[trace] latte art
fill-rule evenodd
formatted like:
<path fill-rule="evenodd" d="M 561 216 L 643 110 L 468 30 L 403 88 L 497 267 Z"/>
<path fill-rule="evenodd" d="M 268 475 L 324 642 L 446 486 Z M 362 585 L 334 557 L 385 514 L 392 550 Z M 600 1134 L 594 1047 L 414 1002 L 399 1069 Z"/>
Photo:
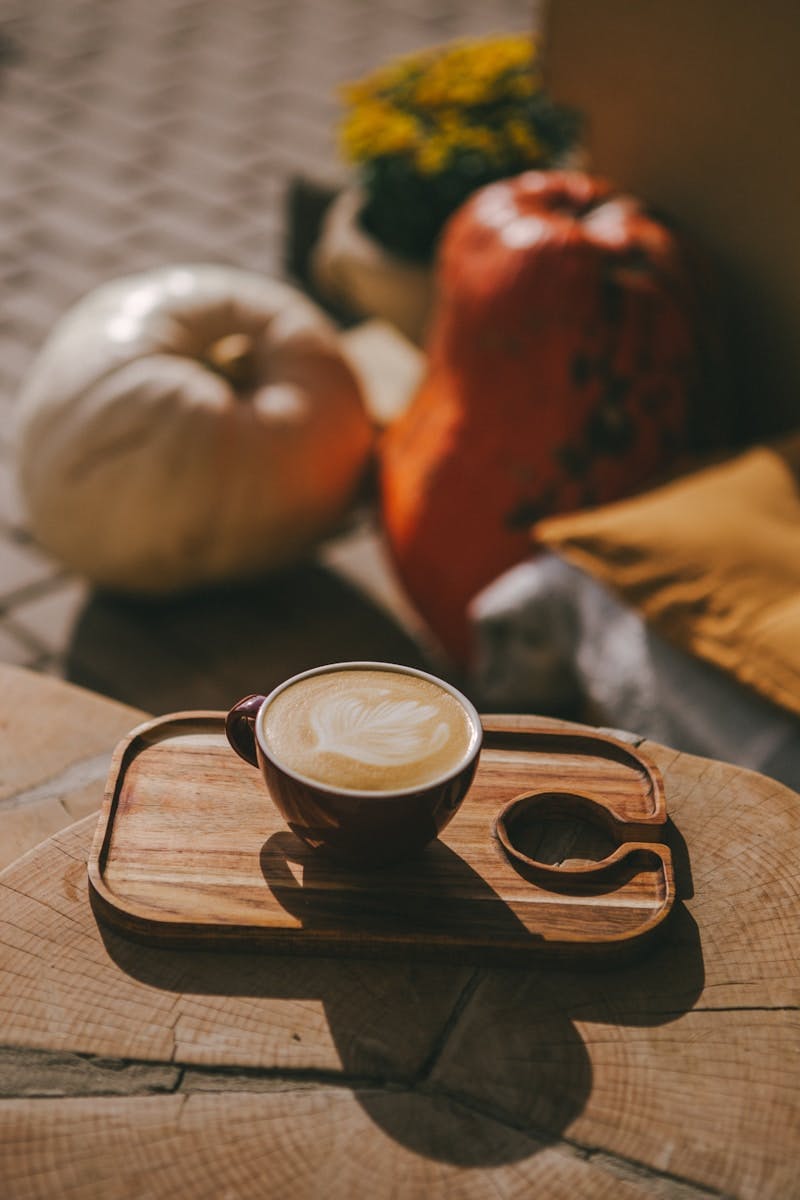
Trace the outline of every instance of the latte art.
<path fill-rule="evenodd" d="M 310 713 L 311 724 L 317 737 L 317 750 L 333 752 L 375 766 L 390 766 L 420 760 L 442 748 L 448 739 L 448 724 L 437 720 L 437 707 L 410 700 L 377 699 L 371 704 L 355 698 L 332 696 L 319 702 Z"/>
<path fill-rule="evenodd" d="M 426 678 L 383 669 L 335 669 L 298 680 L 276 695 L 260 714 L 262 743 L 275 761 L 304 777 L 332 787 L 379 792 L 420 786 L 458 769 L 478 735 L 463 705 L 449 690 Z"/>

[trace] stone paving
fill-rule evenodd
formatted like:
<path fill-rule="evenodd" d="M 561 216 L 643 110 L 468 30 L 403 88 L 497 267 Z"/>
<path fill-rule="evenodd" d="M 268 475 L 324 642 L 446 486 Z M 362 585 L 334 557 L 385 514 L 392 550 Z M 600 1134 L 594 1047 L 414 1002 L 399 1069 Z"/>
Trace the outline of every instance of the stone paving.
<path fill-rule="evenodd" d="M 342 546 L 327 547 L 319 562 L 256 586 L 154 606 L 97 595 L 41 552 L 29 537 L 13 475 L 13 408 L 21 379 L 53 322 L 78 296 L 107 279 L 159 264 L 198 260 L 228 262 L 274 275 L 285 275 L 287 188 L 296 176 L 334 184 L 345 177 L 335 151 L 336 87 L 396 55 L 451 38 L 529 28 L 535 7 L 525 0 L 275 0 L 0 0 L 0 614 L 0 660 L 67 677 L 154 712 L 179 707 L 219 707 L 285 673 L 327 658 L 392 656 L 410 662 L 434 659 L 385 573 L 370 528 L 357 529 Z M 386 615 L 386 600 L 402 615 L 399 624 Z M 327 624 L 316 619 L 327 610 L 338 614 Z"/>

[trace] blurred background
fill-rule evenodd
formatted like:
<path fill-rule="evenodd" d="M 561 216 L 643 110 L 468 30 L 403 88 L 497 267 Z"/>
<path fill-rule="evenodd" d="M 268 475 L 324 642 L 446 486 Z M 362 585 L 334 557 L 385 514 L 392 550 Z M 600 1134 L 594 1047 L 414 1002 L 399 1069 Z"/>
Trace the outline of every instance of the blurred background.
<path fill-rule="evenodd" d="M 484 710 L 546 713 L 621 728 L 800 783 L 800 342 L 800 238 L 796 231 L 799 13 L 793 0 L 748 4 L 554 0 L 213 0 L 0 0 L 0 661 L 58 675 L 152 712 L 222 708 L 319 662 L 377 658 L 430 668 L 465 688 Z M 56 355 L 29 411 L 23 452 L 15 433 L 20 401 L 53 326 L 82 296 L 118 277 L 186 263 L 212 263 L 291 283 L 333 317 L 339 347 L 361 382 L 376 439 L 388 434 L 338 525 L 283 570 L 147 598 L 97 585 L 98 576 L 44 550 L 17 485 L 20 452 L 54 528 L 75 477 L 48 478 L 47 463 L 85 435 L 68 407 L 47 408 L 65 378 L 109 340 L 99 323 Z M 426 220 L 486 182 L 486 161 L 498 175 L 563 165 L 608 177 L 679 232 L 674 243 L 639 221 L 638 206 L 604 209 L 605 193 L 552 192 L 533 223 L 531 195 L 474 211 L 462 221 L 438 292 Z M 565 256 L 546 288 L 535 281 L 548 206 L 592 225 L 603 279 Z M 473 442 L 455 445 L 433 429 L 439 460 L 427 475 L 409 448 L 432 412 L 448 412 L 454 397 Z M 605 512 L 606 502 L 637 495 L 673 475 L 689 480 L 676 502 Z M 395 67 L 399 58 L 468 40 L 480 48 L 471 56 Z M 529 334 L 552 320 L 551 292 L 565 298 L 552 339 Z M 749 448 L 794 433 L 790 448 L 746 458 Z M 84 512 L 78 538 L 91 561 L 94 520 Z M 733 474 L 702 473 L 729 455 Z M 399 422 L 412 395 L 420 421 Z M 474 296 L 484 324 L 468 333 Z M 535 65 L 518 37 L 534 34 Z M 143 401 L 139 434 L 148 437 L 149 410 Z M 342 84 L 372 78 L 344 99 Z M 343 148 L 340 123 L 347 103 L 351 111 Z M 522 303 L 513 289 L 530 277 Z M 539 104 L 541 86 L 557 105 Z"/>
<path fill-rule="evenodd" d="M 222 262 L 286 279 L 294 226 L 315 218 L 314 199 L 290 198 L 298 179 L 331 190 L 348 175 L 335 143 L 341 103 L 336 89 L 398 55 L 453 39 L 533 28 L 536 7 L 519 0 L 284 0 L 0 0 L 0 628 L 0 659 L 55 673 L 155 712 L 186 707 L 225 707 L 247 691 L 266 688 L 292 672 L 328 659 L 389 658 L 419 663 L 429 658 L 395 616 L 416 622 L 393 583 L 369 532 L 330 548 L 334 569 L 318 561 L 259 586 L 153 604 L 99 595 L 32 544 L 17 491 L 13 458 L 13 408 L 27 371 L 55 321 L 73 302 L 106 280 L 167 263 Z M 368 579 L 378 602 L 348 581 L 353 574 Z"/>

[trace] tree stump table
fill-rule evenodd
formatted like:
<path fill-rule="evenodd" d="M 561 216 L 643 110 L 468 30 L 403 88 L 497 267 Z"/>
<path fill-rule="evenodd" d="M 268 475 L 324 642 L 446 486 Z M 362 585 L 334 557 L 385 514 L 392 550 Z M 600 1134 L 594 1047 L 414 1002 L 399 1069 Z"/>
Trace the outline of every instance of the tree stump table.
<path fill-rule="evenodd" d="M 664 777 L 679 899 L 656 949 L 627 966 L 581 971 L 543 965 L 511 969 L 159 949 L 135 944 L 97 924 L 87 897 L 86 861 L 97 817 L 91 815 L 56 831 L 0 874 L 0 1194 L 4 1200 L 52 1200 L 64 1196 L 110 1200 L 402 1197 L 546 1197 L 550 1200 L 658 1200 L 729 1196 L 781 1200 L 800 1196 L 800 796 L 760 775 L 644 743 Z M 103 765 L 116 739 L 142 715 L 49 679 L 1 670 L 0 726 L 3 730 L 0 822 L 40 802 L 66 798 L 59 811 L 68 821 L 70 796 L 101 801 Z"/>

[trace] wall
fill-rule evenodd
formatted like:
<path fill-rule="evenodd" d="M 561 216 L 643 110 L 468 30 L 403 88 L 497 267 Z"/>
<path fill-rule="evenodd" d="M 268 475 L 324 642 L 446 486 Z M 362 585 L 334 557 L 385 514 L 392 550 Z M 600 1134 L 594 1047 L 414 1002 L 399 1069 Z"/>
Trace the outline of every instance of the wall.
<path fill-rule="evenodd" d="M 739 407 L 741 436 L 746 438 L 800 425 L 800 32 L 800 3 L 792 0 L 589 0 L 551 0 L 545 15 L 547 83 L 555 98 L 583 112 L 591 167 L 646 200 L 694 233 L 717 257 L 733 302 L 735 379 L 731 402 Z"/>

